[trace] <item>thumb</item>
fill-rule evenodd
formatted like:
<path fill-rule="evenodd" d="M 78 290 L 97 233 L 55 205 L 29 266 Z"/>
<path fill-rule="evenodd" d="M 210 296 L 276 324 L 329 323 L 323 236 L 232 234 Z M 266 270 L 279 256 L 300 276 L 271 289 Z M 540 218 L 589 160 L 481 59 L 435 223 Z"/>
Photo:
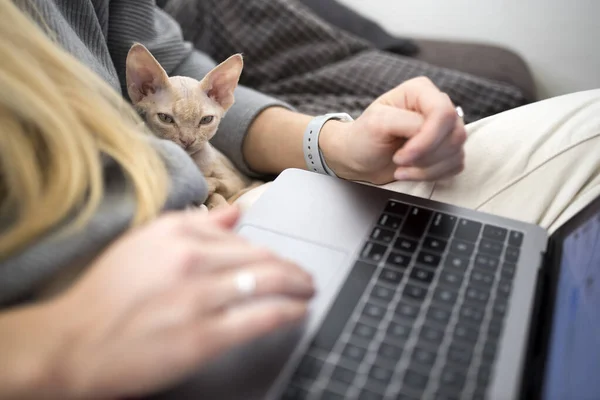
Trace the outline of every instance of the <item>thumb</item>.
<path fill-rule="evenodd" d="M 235 205 L 230 205 L 225 207 L 221 207 L 217 209 L 209 211 L 208 216 L 207 215 L 208 220 L 215 223 L 223 228 L 228 229 L 232 229 L 235 225 L 241 216 L 241 212 L 239 206 Z"/>

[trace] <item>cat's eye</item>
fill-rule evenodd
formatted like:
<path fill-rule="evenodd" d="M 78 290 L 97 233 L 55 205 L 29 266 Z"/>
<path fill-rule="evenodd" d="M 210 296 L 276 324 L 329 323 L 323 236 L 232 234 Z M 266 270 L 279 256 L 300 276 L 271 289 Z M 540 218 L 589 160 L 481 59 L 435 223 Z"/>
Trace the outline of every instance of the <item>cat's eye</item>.
<path fill-rule="evenodd" d="M 214 118 L 214 116 L 204 116 L 200 121 L 200 125 L 207 125 L 213 122 Z"/>
<path fill-rule="evenodd" d="M 173 117 L 167 114 L 163 113 L 158 113 L 157 115 L 160 121 L 166 124 L 173 124 L 174 122 L 174 121 Z"/>

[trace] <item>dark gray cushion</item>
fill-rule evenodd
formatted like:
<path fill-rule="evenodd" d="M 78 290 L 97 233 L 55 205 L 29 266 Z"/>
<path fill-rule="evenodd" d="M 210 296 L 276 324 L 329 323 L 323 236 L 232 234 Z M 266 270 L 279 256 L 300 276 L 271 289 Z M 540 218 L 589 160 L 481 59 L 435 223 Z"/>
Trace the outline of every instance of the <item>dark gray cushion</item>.
<path fill-rule="evenodd" d="M 530 70 L 522 57 L 510 50 L 502 47 L 485 44 L 462 42 L 455 42 L 439 40 L 415 40 L 420 51 L 412 57 L 432 64 L 472 74 L 478 76 L 511 84 L 520 89 L 529 101 L 536 101 L 536 86 Z"/>

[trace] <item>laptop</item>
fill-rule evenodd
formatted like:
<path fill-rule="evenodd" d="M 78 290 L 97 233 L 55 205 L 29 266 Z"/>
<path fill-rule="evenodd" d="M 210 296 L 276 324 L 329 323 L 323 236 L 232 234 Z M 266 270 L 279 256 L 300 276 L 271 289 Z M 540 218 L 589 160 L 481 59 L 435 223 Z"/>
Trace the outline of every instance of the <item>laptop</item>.
<path fill-rule="evenodd" d="M 318 293 L 311 303 L 309 315 L 301 325 L 282 330 L 235 349 L 180 384 L 156 397 L 174 399 L 325 399 L 399 399 L 600 399 L 600 214 L 599 197 L 550 237 L 538 226 L 291 168 L 281 174 L 245 215 L 236 228 L 241 235 L 295 261 L 314 275 Z"/>

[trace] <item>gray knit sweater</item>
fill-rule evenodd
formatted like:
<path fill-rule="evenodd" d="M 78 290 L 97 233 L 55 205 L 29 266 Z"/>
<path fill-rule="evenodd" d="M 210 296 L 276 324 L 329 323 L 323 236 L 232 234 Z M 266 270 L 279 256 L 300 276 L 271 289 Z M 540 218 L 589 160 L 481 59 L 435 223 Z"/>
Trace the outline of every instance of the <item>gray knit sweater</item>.
<path fill-rule="evenodd" d="M 49 27 L 55 32 L 61 45 L 120 92 L 125 94 L 125 59 L 132 42 L 141 42 L 152 52 L 170 75 L 183 75 L 201 79 L 216 63 L 183 40 L 178 24 L 155 5 L 154 0 L 33 0 L 33 5 Z M 0 262 L 0 306 L 25 300 L 34 290 L 63 268 L 87 262 L 125 230 L 133 214 L 135 206 L 132 196 L 124 190 L 124 177 L 116 166 L 108 162 L 105 167 L 106 195 L 97 213 L 84 230 L 70 237 L 62 237 L 50 232 L 22 252 Z M 243 171 L 251 173 L 245 164 L 242 153 L 242 143 L 246 132 L 254 117 L 265 108 L 280 103 L 248 88 L 240 87 L 236 93 L 236 102 L 222 122 L 213 144 L 226 154 Z M 181 149 L 169 142 L 156 140 L 155 144 L 166 161 L 171 178 L 171 189 L 166 209 L 182 208 L 194 201 L 203 201 L 207 195 L 203 178 L 189 158 Z"/>

